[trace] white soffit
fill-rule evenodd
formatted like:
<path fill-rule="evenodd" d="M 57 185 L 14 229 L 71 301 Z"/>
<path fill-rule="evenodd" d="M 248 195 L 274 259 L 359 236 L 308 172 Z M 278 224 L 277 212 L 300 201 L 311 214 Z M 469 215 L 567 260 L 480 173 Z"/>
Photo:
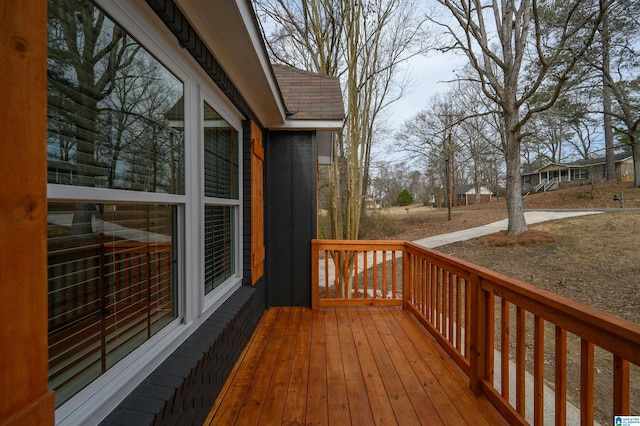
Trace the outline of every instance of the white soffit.
<path fill-rule="evenodd" d="M 197 33 L 225 71 L 258 119 L 265 127 L 274 127 L 281 126 L 285 120 L 286 109 L 282 100 L 277 83 L 273 75 L 268 57 L 264 49 L 260 31 L 255 22 L 249 0 L 174 0 Z"/>
<path fill-rule="evenodd" d="M 287 119 L 282 125 L 268 127 L 272 130 L 311 130 L 334 131 L 341 131 L 344 125 L 344 120 L 295 120 Z"/>

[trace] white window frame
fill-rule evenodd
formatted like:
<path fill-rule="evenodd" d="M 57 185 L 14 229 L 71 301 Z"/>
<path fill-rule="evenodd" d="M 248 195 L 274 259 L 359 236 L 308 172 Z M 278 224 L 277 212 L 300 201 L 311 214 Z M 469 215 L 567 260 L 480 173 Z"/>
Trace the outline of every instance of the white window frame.
<path fill-rule="evenodd" d="M 156 368 L 241 285 L 243 269 L 242 264 L 242 194 L 242 140 L 242 115 L 215 85 L 194 59 L 179 44 L 175 37 L 145 2 L 120 2 L 116 0 L 93 0 L 102 9 L 184 84 L 185 195 L 178 195 L 51 184 L 47 185 L 48 201 L 87 201 L 101 203 L 144 203 L 178 205 L 176 243 L 178 254 L 178 318 L 165 327 L 56 410 L 56 424 L 98 424 Z M 205 297 L 203 281 L 204 273 L 204 204 L 212 200 L 204 197 L 203 126 L 202 104 L 204 100 L 210 105 L 238 131 L 239 165 L 239 199 L 230 204 L 228 200 L 224 200 L 224 205 L 233 205 L 236 212 L 236 274 Z"/>
<path fill-rule="evenodd" d="M 200 311 L 203 317 L 207 317 L 213 312 L 236 290 L 242 285 L 242 252 L 243 240 L 242 223 L 243 151 L 242 146 L 243 136 L 241 116 L 230 114 L 220 97 L 207 88 L 202 88 L 198 105 L 200 122 L 199 132 L 200 142 L 198 147 L 200 172 L 198 176 L 199 180 L 200 210 L 201 214 L 199 227 L 204 231 L 204 212 L 205 206 L 233 206 L 235 224 L 234 239 L 237 243 L 235 247 L 235 273 L 208 294 L 204 294 L 204 281 L 205 247 L 204 232 L 200 232 L 199 270 L 202 274 L 200 290 Z M 205 165 L 204 160 L 204 101 L 212 108 L 232 127 L 236 130 L 238 139 L 238 199 L 222 199 L 204 196 Z"/>

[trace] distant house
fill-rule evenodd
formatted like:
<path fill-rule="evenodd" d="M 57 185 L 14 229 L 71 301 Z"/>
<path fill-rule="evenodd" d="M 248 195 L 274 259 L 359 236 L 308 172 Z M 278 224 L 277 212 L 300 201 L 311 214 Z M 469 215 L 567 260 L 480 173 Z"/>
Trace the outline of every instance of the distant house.
<path fill-rule="evenodd" d="M 601 157 L 597 158 L 581 160 L 570 163 L 550 163 L 538 169 L 529 171 L 524 170 L 521 174 L 524 192 L 536 192 L 557 189 L 560 182 L 566 182 L 580 180 L 584 181 L 588 180 L 592 177 L 597 180 L 601 180 L 606 179 L 606 157 Z M 633 164 L 632 155 L 628 153 L 615 154 L 616 179 L 624 181 L 633 179 Z"/>
<path fill-rule="evenodd" d="M 373 196 L 366 196 L 364 199 L 364 204 L 366 209 L 381 209 L 382 207 L 382 200 Z"/>
<path fill-rule="evenodd" d="M 458 205 L 465 205 L 476 204 L 477 200 L 476 193 L 476 189 L 475 185 L 462 185 L 457 188 L 457 193 Z M 493 193 L 489 189 L 484 186 L 480 186 L 480 196 L 479 203 L 487 203 L 493 200 L 492 199 Z"/>

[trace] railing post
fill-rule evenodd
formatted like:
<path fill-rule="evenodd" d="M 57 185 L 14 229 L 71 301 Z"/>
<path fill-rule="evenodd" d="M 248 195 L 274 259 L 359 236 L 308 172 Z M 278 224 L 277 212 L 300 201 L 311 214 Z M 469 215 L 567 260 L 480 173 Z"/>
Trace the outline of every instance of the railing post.
<path fill-rule="evenodd" d="M 311 285 L 312 286 L 311 293 L 311 306 L 313 310 L 318 309 L 319 305 L 319 283 L 318 279 L 319 275 L 319 253 L 318 244 L 317 240 L 312 240 L 312 252 Z M 329 273 L 326 270 L 325 273 Z"/>
<path fill-rule="evenodd" d="M 411 282 L 410 281 L 410 258 L 408 254 L 408 248 L 406 242 L 403 246 L 402 267 L 402 283 L 403 305 L 403 309 L 407 309 L 409 305 L 410 291 Z"/>
<path fill-rule="evenodd" d="M 471 299 L 470 314 L 470 323 L 467 332 L 470 332 L 470 388 L 475 395 L 480 395 L 481 391 L 481 381 L 487 377 L 487 357 L 489 348 L 487 348 L 487 329 L 488 299 L 487 295 L 482 289 L 482 278 L 475 274 L 472 274 L 470 282 Z"/>

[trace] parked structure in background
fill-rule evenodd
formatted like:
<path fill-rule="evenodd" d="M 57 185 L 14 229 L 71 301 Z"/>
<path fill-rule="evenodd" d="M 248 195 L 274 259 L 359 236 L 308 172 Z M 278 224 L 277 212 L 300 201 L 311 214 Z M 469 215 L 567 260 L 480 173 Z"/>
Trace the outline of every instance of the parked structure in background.
<path fill-rule="evenodd" d="M 606 157 L 599 157 L 599 158 L 580 160 L 569 163 L 550 163 L 533 171 L 522 171 L 523 192 L 538 192 L 558 189 L 562 182 L 579 181 L 589 181 L 594 178 L 597 182 L 606 180 Z M 616 181 L 633 181 L 633 159 L 631 154 L 627 153 L 620 153 L 615 156 Z"/>
<path fill-rule="evenodd" d="M 484 186 L 480 186 L 480 191 L 479 198 L 476 194 L 476 189 L 475 185 L 469 184 L 467 185 L 462 185 L 457 188 L 457 205 L 463 206 L 481 203 L 487 203 L 492 201 L 493 193 L 488 188 Z"/>

